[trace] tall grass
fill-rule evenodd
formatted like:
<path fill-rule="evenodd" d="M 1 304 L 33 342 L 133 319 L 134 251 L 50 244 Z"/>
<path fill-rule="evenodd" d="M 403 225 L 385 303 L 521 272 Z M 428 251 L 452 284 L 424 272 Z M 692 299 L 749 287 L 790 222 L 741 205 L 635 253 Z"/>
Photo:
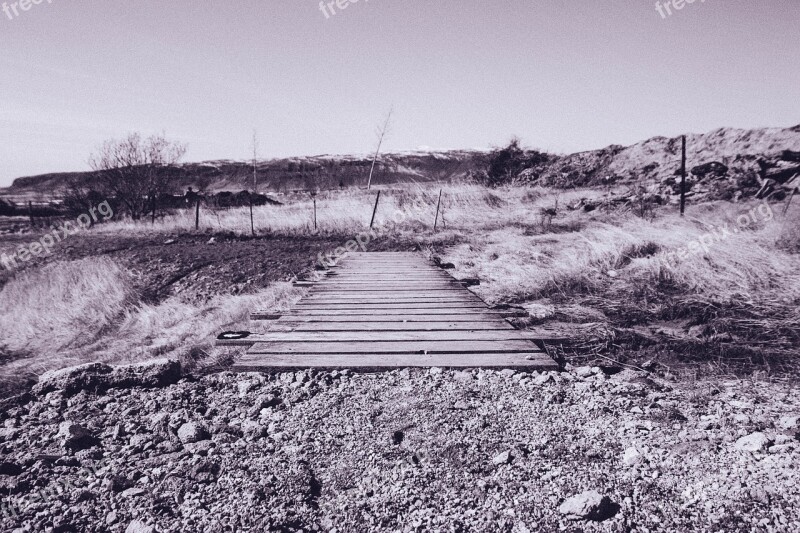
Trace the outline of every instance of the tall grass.
<path fill-rule="evenodd" d="M 68 262 L 57 262 L 36 270 L 25 272 L 10 280 L 0 291 L 0 330 L 2 334 L 0 342 L 8 351 L 22 353 L 54 353 L 91 342 L 106 329 L 110 327 L 135 300 L 130 274 L 108 258 L 100 257 Z"/>
<path fill-rule="evenodd" d="M 255 294 L 239 295 L 220 295 L 201 305 L 193 305 L 172 297 L 157 305 L 151 305 L 140 302 L 133 288 L 133 277 L 126 269 L 105 257 L 50 264 L 38 270 L 22 273 L 8 282 L 0 292 L 0 350 L 5 363 L 0 368 L 0 385 L 13 390 L 25 376 L 32 377 L 48 370 L 94 361 L 118 363 L 141 361 L 164 356 L 184 359 L 197 350 L 212 352 L 215 335 L 226 329 L 254 329 L 249 320 L 249 312 L 258 309 L 284 311 L 302 296 L 302 290 L 295 288 L 289 283 L 277 283 Z"/>

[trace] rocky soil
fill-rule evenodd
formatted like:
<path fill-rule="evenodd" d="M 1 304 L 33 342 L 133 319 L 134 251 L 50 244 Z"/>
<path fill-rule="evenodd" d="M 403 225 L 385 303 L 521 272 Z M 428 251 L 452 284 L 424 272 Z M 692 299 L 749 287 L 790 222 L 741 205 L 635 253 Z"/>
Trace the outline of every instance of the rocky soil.
<path fill-rule="evenodd" d="M 113 369 L 98 363 L 45 375 L 31 392 L 6 403 L 0 415 L 0 482 L 3 531 L 99 531 L 122 532 L 185 531 L 554 531 L 800 531 L 800 481 L 797 469 L 800 396 L 786 385 L 747 381 L 671 383 L 637 372 L 583 367 L 560 373 L 497 371 L 402 370 L 377 374 L 356 374 L 346 371 L 282 373 L 276 375 L 219 373 L 198 377 L 182 375 L 176 362 Z"/>

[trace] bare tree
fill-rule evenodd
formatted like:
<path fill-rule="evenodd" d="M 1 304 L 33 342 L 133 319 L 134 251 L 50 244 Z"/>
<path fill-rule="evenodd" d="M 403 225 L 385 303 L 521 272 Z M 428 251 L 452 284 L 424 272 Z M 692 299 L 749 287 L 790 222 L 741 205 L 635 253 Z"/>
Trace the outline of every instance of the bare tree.
<path fill-rule="evenodd" d="M 155 210 L 155 202 L 159 195 L 170 192 L 174 180 L 179 174 L 175 167 L 185 153 L 186 145 L 167 140 L 164 135 L 155 135 L 145 139 L 138 133 L 132 133 L 122 140 L 108 140 L 90 157 L 89 164 L 96 173 L 104 193 L 114 197 L 119 204 L 134 219 L 139 219 L 151 209 Z"/>
<path fill-rule="evenodd" d="M 253 193 L 256 194 L 258 193 L 257 168 L 257 159 L 258 143 L 257 132 L 254 128 L 253 133 L 252 143 L 253 153 Z"/>
<path fill-rule="evenodd" d="M 368 191 L 370 189 L 375 167 L 380 151 L 382 144 L 389 129 L 391 118 L 393 113 L 393 109 L 390 109 L 382 126 L 377 130 L 378 139 L 378 143 L 371 167 L 368 180 L 367 187 Z"/>

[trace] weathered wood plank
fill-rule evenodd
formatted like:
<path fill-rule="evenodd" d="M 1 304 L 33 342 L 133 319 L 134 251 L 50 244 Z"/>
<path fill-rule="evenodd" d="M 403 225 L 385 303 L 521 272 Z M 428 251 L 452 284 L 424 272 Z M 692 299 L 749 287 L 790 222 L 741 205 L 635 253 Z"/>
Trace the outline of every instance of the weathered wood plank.
<path fill-rule="evenodd" d="M 387 283 L 353 283 L 325 282 L 313 283 L 315 293 L 326 292 L 360 292 L 364 291 L 387 292 L 407 292 L 432 291 L 436 292 L 455 291 L 464 291 L 464 283 L 456 282 L 418 282 L 410 281 Z"/>
<path fill-rule="evenodd" d="M 502 352 L 506 353 L 523 352 L 535 352 L 539 349 L 532 341 L 524 340 L 476 341 L 459 341 L 447 340 L 443 341 L 428 340 L 418 341 L 320 342 L 316 343 L 302 342 L 257 342 L 247 353 L 304 353 L 317 354 L 330 353 L 334 354 L 353 353 L 447 353 Z M 256 337 L 251 335 L 250 342 Z"/>
<path fill-rule="evenodd" d="M 411 303 L 398 303 L 394 302 L 386 303 L 341 302 L 332 303 L 320 302 L 307 302 L 302 300 L 295 305 L 295 309 L 302 310 L 368 310 L 377 313 L 393 309 L 410 310 L 415 309 L 419 310 L 426 309 L 445 309 L 449 310 L 465 308 L 489 309 L 483 302 L 426 302 L 418 301 Z"/>
<path fill-rule="evenodd" d="M 418 293 L 412 292 L 362 292 L 338 292 L 316 293 L 306 296 L 305 301 L 334 300 L 345 300 L 368 301 L 374 300 L 387 301 L 426 300 L 469 301 L 479 301 L 477 297 L 469 293 L 448 291 L 444 292 L 427 291 Z"/>
<path fill-rule="evenodd" d="M 412 355 L 402 354 L 356 354 L 340 356 L 305 354 L 301 355 L 269 354 L 247 354 L 233 365 L 233 370 L 241 372 L 254 372 L 274 370 L 282 371 L 315 368 L 322 370 L 346 369 L 365 371 L 374 371 L 410 367 L 426 368 L 431 367 L 439 367 L 451 369 L 476 368 L 488 368 L 493 369 L 514 368 L 520 370 L 558 370 L 557 364 L 545 354 L 538 352 L 507 354 L 490 353 L 416 354 Z"/>
<path fill-rule="evenodd" d="M 492 318 L 504 317 L 505 315 L 482 306 L 475 308 L 413 308 L 409 309 L 403 308 L 382 308 L 378 314 L 374 309 L 364 309 L 360 308 L 350 309 L 305 309 L 296 306 L 292 311 L 281 316 L 288 317 L 316 317 L 320 316 L 337 317 L 344 319 L 352 317 L 362 317 L 375 319 L 375 321 L 393 321 L 396 316 L 405 315 L 422 319 L 419 317 L 431 317 L 431 320 L 438 320 L 440 315 L 452 315 L 463 316 L 467 320 L 471 319 L 472 315 L 483 315 L 488 313 Z"/>
<path fill-rule="evenodd" d="M 274 321 L 283 318 L 289 320 L 294 319 L 298 321 L 315 322 L 309 319 L 318 318 L 317 322 L 361 322 L 365 323 L 432 322 L 440 321 L 451 322 L 469 322 L 479 320 L 486 321 L 496 319 L 502 319 L 519 316 L 515 313 L 476 308 L 461 308 L 457 309 L 384 309 L 380 311 L 380 316 L 376 316 L 375 312 L 368 312 L 359 309 L 349 310 L 314 310 L 304 311 L 296 310 L 285 315 L 267 311 L 254 311 L 251 315 L 251 320 L 270 320 Z M 566 336 L 546 335 L 547 338 L 553 338 L 566 339 Z"/>
<path fill-rule="evenodd" d="M 447 278 L 443 278 L 436 276 L 415 276 L 404 274 L 400 279 L 396 274 L 384 277 L 370 276 L 343 277 L 335 276 L 327 276 L 321 279 L 317 284 L 318 285 L 331 283 L 332 284 L 375 285 L 379 284 L 404 283 L 458 283 L 451 277 Z"/>
<path fill-rule="evenodd" d="M 303 330 L 271 331 L 267 333 L 251 335 L 248 340 L 257 343 L 343 343 L 366 342 L 370 343 L 383 342 L 397 343 L 415 341 L 430 341 L 437 342 L 448 341 L 461 342 L 484 341 L 530 341 L 535 340 L 523 331 L 503 329 L 485 330 L 446 330 L 438 329 L 427 331 L 422 329 L 411 331 L 346 331 L 326 332 Z"/>
<path fill-rule="evenodd" d="M 278 320 L 272 324 L 270 331 L 381 331 L 385 332 L 425 330 L 473 331 L 478 330 L 489 330 L 518 331 L 507 322 L 501 321 L 459 322 L 295 322 Z"/>
<path fill-rule="evenodd" d="M 406 313 L 400 314 L 388 314 L 384 316 L 377 316 L 373 313 L 355 314 L 301 314 L 289 313 L 276 317 L 288 321 L 299 323 L 404 323 L 427 322 L 444 322 L 448 323 L 459 322 L 466 322 L 475 324 L 482 323 L 490 323 L 496 321 L 504 322 L 501 315 L 488 312 L 475 312 L 462 313 L 434 314 L 429 313 L 411 314 Z"/>
<path fill-rule="evenodd" d="M 465 288 L 465 283 L 453 281 L 451 282 L 425 282 L 403 279 L 402 281 L 358 283 L 348 283 L 325 281 L 313 284 L 313 289 L 312 293 L 322 291 L 340 291 L 345 292 L 356 291 L 373 290 L 382 292 L 387 291 L 408 292 L 433 290 L 438 291 L 463 291 Z"/>

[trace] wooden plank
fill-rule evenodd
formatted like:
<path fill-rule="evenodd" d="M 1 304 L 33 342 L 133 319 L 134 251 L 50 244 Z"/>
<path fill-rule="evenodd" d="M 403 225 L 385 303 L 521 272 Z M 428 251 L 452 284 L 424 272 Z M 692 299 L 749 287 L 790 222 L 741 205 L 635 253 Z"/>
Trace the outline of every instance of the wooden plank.
<path fill-rule="evenodd" d="M 425 264 L 415 264 L 401 265 L 388 263 L 386 264 L 375 264 L 369 265 L 365 264 L 355 265 L 338 265 L 329 267 L 335 271 L 345 271 L 349 273 L 357 273 L 364 272 L 368 273 L 385 272 L 391 270 L 396 270 L 414 272 L 442 272 L 441 268 Z"/>
<path fill-rule="evenodd" d="M 481 301 L 461 300 L 429 299 L 420 299 L 412 300 L 408 299 L 382 300 L 378 299 L 366 300 L 315 300 L 297 304 L 296 308 L 300 309 L 313 308 L 324 308 L 320 306 L 335 306 L 347 308 L 363 308 L 372 310 L 379 313 L 382 308 L 407 308 L 420 308 L 427 305 L 439 308 L 479 307 L 483 305 Z"/>
<path fill-rule="evenodd" d="M 483 302 L 424 302 L 418 301 L 411 303 L 379 303 L 345 302 L 330 303 L 320 302 L 307 302 L 302 300 L 295 305 L 295 309 L 302 310 L 368 310 L 372 312 L 380 313 L 386 310 L 396 309 L 409 310 L 415 309 L 419 310 L 424 309 L 446 309 L 451 310 L 464 308 L 489 309 Z"/>
<path fill-rule="evenodd" d="M 346 369 L 365 371 L 374 371 L 410 367 L 437 367 L 453 369 L 474 368 L 484 368 L 497 369 L 512 368 L 520 370 L 558 370 L 557 364 L 545 354 L 538 352 L 503 354 L 488 352 L 487 353 L 417 354 L 357 354 L 342 356 L 321 355 L 249 354 L 239 359 L 232 367 L 233 371 L 246 372 L 257 372 L 273 370 L 283 371 L 316 368 L 321 370 Z"/>
<path fill-rule="evenodd" d="M 248 340 L 255 343 L 366 343 L 389 342 L 394 343 L 416 341 L 432 341 L 436 342 L 445 341 L 463 342 L 482 341 L 533 341 L 534 339 L 523 331 L 511 329 L 471 330 L 425 330 L 421 329 L 410 331 L 366 331 L 362 330 L 346 331 L 319 331 L 301 330 L 271 331 L 266 333 L 251 335 Z"/>
<path fill-rule="evenodd" d="M 415 292 L 367 292 L 363 291 L 353 292 L 341 291 L 343 292 L 328 292 L 312 293 L 305 297 L 305 301 L 336 300 L 345 300 L 368 301 L 376 300 L 381 301 L 433 300 L 464 301 L 474 301 L 479 299 L 477 297 L 468 292 L 455 292 L 450 291 L 442 292 L 431 291 Z"/>
<path fill-rule="evenodd" d="M 378 315 L 374 310 L 358 309 L 336 309 L 306 310 L 295 307 L 292 311 L 278 317 L 283 316 L 287 318 L 295 317 L 300 320 L 307 318 L 312 319 L 319 317 L 339 318 L 343 320 L 351 318 L 363 318 L 369 321 L 394 321 L 395 317 L 404 316 L 418 320 L 439 320 L 440 316 L 456 316 L 461 317 L 465 320 L 478 320 L 477 316 L 488 316 L 493 318 L 506 317 L 503 313 L 497 312 L 484 307 L 478 308 L 467 308 L 449 309 L 445 308 L 411 309 L 382 309 Z M 272 314 L 272 311 L 263 311 L 262 314 Z"/>
<path fill-rule="evenodd" d="M 250 316 L 251 320 L 276 320 L 280 319 L 283 315 L 265 311 L 256 311 L 252 312 Z"/>
<path fill-rule="evenodd" d="M 457 309 L 382 309 L 378 317 L 374 311 L 370 312 L 361 309 L 347 310 L 312 310 L 304 311 L 296 309 L 290 313 L 283 315 L 268 311 L 254 311 L 251 315 L 251 320 L 277 320 L 281 318 L 299 321 L 314 321 L 310 319 L 319 319 L 318 322 L 395 322 L 434 321 L 465 322 L 506 318 L 519 316 L 514 312 L 507 312 L 476 308 L 460 308 Z"/>
<path fill-rule="evenodd" d="M 450 296 L 460 294 L 475 295 L 469 291 L 464 293 L 464 287 L 442 285 L 427 287 L 419 287 L 414 285 L 403 287 L 362 286 L 356 288 L 352 288 L 331 286 L 319 286 L 309 293 L 309 296 L 348 295 L 378 294 L 382 296 L 395 294 L 399 296 L 406 296 L 410 294 L 429 294 L 446 295 Z"/>
<path fill-rule="evenodd" d="M 342 278 L 335 276 L 326 277 L 316 284 L 318 285 L 331 283 L 332 284 L 365 285 L 378 285 L 404 283 L 408 284 L 413 283 L 451 283 L 462 284 L 460 282 L 451 277 L 444 278 L 429 276 L 412 276 L 404 273 L 401 278 L 396 274 L 382 278 L 371 276 L 365 276 Z"/>
<path fill-rule="evenodd" d="M 348 292 L 369 291 L 375 291 L 384 292 L 388 291 L 407 292 L 418 292 L 422 290 L 429 291 L 461 291 L 465 288 L 463 283 L 454 281 L 450 282 L 425 282 L 409 281 L 386 283 L 373 282 L 365 283 L 352 283 L 330 282 L 327 281 L 314 284 L 314 293 L 323 292 L 331 292 L 344 291 Z"/>
<path fill-rule="evenodd" d="M 427 340 L 425 341 L 329 342 L 310 343 L 306 342 L 261 342 L 254 344 L 248 353 L 297 353 L 318 354 L 329 353 L 333 354 L 354 353 L 460 353 L 485 352 L 509 353 L 522 352 L 534 352 L 539 350 L 535 344 L 529 340 L 462 341 L 444 340 L 446 341 Z M 256 337 L 251 335 L 250 342 Z"/>
<path fill-rule="evenodd" d="M 327 294 L 325 293 L 308 295 L 300 301 L 311 303 L 316 303 L 324 301 L 337 303 L 344 302 L 385 303 L 403 303 L 426 302 L 439 303 L 454 302 L 477 302 L 484 303 L 478 297 L 469 293 L 455 294 L 449 294 L 441 293 L 428 295 L 411 293 L 407 294 L 377 293 L 341 294 Z"/>
<path fill-rule="evenodd" d="M 477 295 L 465 289 L 457 290 L 446 289 L 442 290 L 428 289 L 415 290 L 411 288 L 407 290 L 385 290 L 383 291 L 370 289 L 357 291 L 341 290 L 334 290 L 321 291 L 313 290 L 308 293 L 305 298 L 314 298 L 347 297 L 356 299 L 361 297 L 370 296 L 385 298 L 389 299 L 393 298 L 426 297 L 435 297 L 477 298 Z"/>
<path fill-rule="evenodd" d="M 466 322 L 474 324 L 497 321 L 504 322 L 501 315 L 489 313 L 455 313 L 451 312 L 447 314 L 432 314 L 428 313 L 416 314 L 405 313 L 382 316 L 377 316 L 373 313 L 357 314 L 325 314 L 315 315 L 290 313 L 276 318 L 282 318 L 281 322 L 288 321 L 299 323 L 391 323 L 438 322 L 452 323 L 457 322 Z"/>
<path fill-rule="evenodd" d="M 382 332 L 426 330 L 457 331 L 495 330 L 516 331 L 511 324 L 501 321 L 457 322 L 322 322 L 286 322 L 276 321 L 270 326 L 270 331 L 371 331 Z"/>
<path fill-rule="evenodd" d="M 322 279 L 318 284 L 329 283 L 361 285 L 370 285 L 400 283 L 461 283 L 451 277 L 445 277 L 426 275 L 425 276 L 404 274 L 400 279 L 396 273 L 385 277 L 371 276 L 356 276 L 350 277 L 328 276 Z"/>

